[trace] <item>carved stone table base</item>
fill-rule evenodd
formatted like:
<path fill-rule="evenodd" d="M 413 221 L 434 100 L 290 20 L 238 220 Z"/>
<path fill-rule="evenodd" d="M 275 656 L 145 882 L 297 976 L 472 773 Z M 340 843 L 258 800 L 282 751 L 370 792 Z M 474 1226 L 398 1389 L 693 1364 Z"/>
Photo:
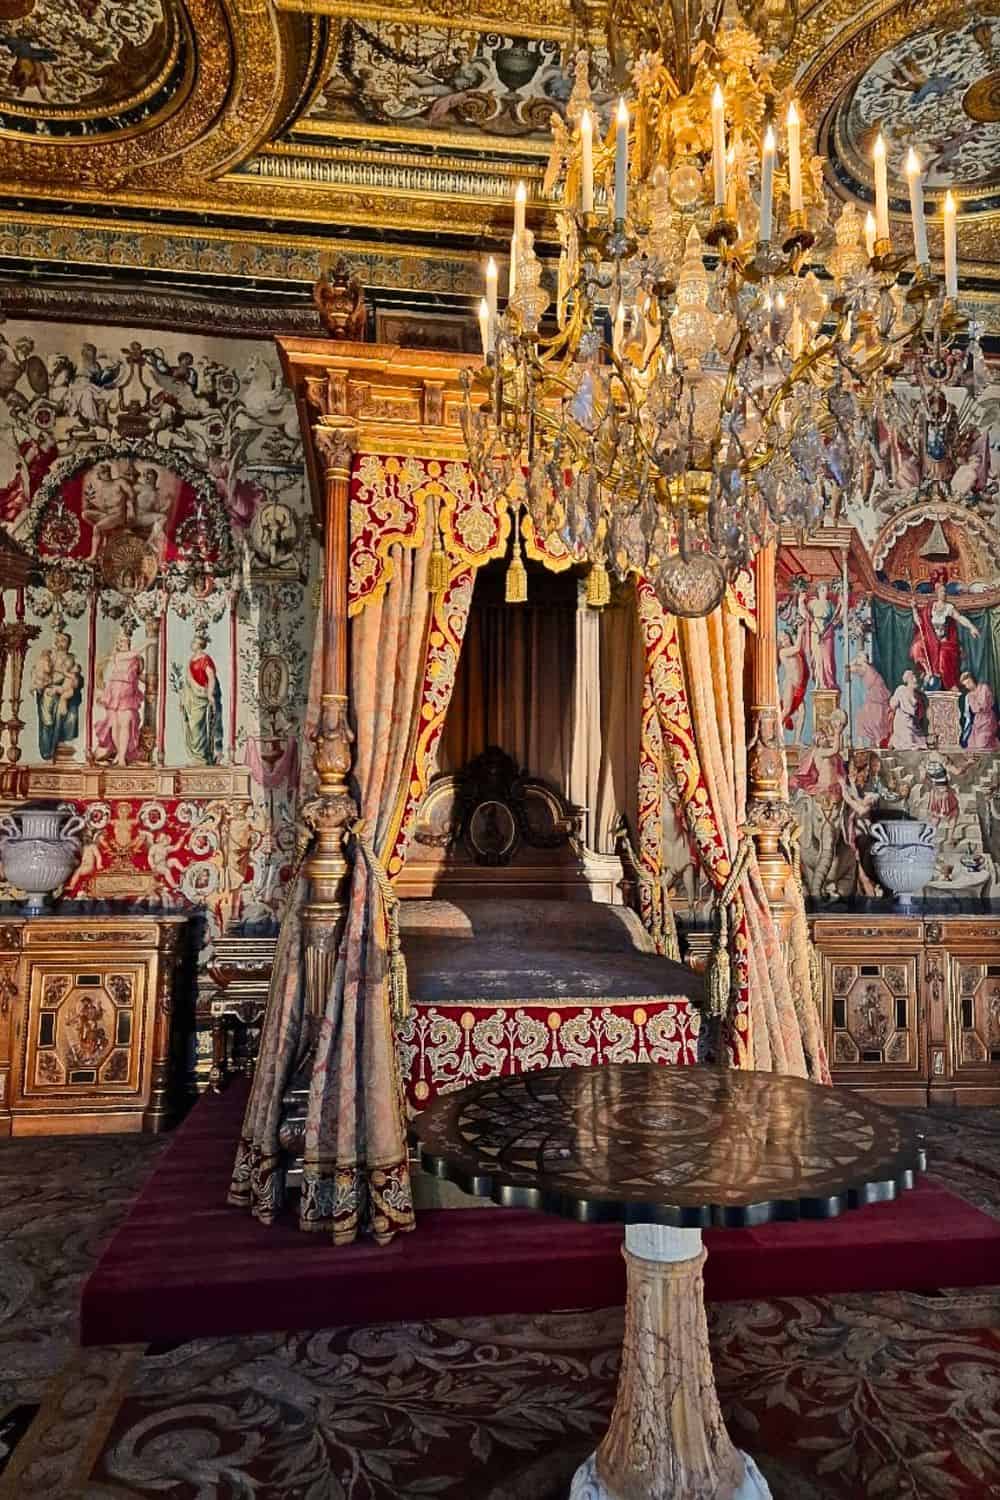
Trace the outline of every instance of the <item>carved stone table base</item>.
<path fill-rule="evenodd" d="M 610 1427 L 594 1455 L 575 1473 L 569 1500 L 769 1500 L 770 1490 L 754 1462 L 732 1444 L 724 1424 L 717 1397 L 709 1349 L 702 1279 L 705 1257 L 700 1230 L 640 1225 L 626 1227 L 624 1253 L 627 1265 L 627 1302 L 621 1371 Z"/>

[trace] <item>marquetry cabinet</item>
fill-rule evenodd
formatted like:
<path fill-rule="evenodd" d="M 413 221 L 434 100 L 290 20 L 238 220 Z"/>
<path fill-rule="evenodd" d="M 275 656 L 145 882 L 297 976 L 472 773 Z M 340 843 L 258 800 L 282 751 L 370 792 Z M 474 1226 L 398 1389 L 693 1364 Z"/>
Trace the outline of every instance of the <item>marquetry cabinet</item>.
<path fill-rule="evenodd" d="M 166 1121 L 170 1085 L 175 977 L 186 921 L 185 917 L 68 907 L 37 916 L 25 916 L 13 910 L 0 916 L 0 1135 L 159 1131 Z"/>
<path fill-rule="evenodd" d="M 977 1105 L 1000 1103 L 1000 908 L 976 906 L 969 910 L 900 912 L 819 912 L 810 919 L 822 970 L 825 1035 L 834 1083 L 851 1085 L 884 1102 L 903 1104 L 943 1103 Z"/>

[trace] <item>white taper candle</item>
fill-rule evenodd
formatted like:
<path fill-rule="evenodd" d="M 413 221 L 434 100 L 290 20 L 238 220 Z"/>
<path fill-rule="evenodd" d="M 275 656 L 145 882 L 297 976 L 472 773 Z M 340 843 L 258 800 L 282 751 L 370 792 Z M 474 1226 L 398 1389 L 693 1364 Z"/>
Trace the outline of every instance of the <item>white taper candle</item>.
<path fill-rule="evenodd" d="M 945 197 L 943 209 L 944 243 L 945 287 L 947 297 L 956 299 L 958 294 L 957 243 L 957 204 L 950 190 Z"/>
<path fill-rule="evenodd" d="M 620 97 L 616 118 L 616 147 L 614 197 L 614 216 L 616 220 L 625 220 L 627 203 L 629 114 L 625 99 Z"/>
<path fill-rule="evenodd" d="M 920 160 L 914 149 L 910 146 L 906 160 L 906 173 L 908 178 L 915 258 L 919 267 L 928 264 L 929 259 L 923 198 L 922 171 Z"/>
<path fill-rule="evenodd" d="M 718 82 L 714 88 L 712 96 L 713 173 L 714 179 L 714 201 L 717 206 L 724 206 L 726 198 L 726 163 L 724 95 Z"/>
<path fill-rule="evenodd" d="M 800 135 L 800 120 L 794 100 L 789 105 L 786 119 L 788 146 L 789 201 L 791 213 L 802 212 L 803 205 Z"/>
<path fill-rule="evenodd" d="M 760 205 L 760 219 L 759 238 L 761 242 L 769 242 L 772 237 L 773 185 L 775 161 L 775 138 L 772 126 L 768 125 L 763 142 L 761 172 Z"/>
<path fill-rule="evenodd" d="M 498 307 L 498 267 L 495 259 L 490 257 L 487 264 L 486 273 L 486 299 L 489 311 L 490 327 L 490 342 L 491 348 L 494 339 Z"/>
<path fill-rule="evenodd" d="M 579 125 L 582 155 L 581 174 L 581 212 L 585 213 L 593 213 L 594 201 L 592 122 L 589 111 L 585 110 L 581 116 Z"/>
<path fill-rule="evenodd" d="M 888 204 L 887 171 L 886 148 L 884 138 L 880 132 L 875 141 L 873 149 L 873 157 L 875 188 L 877 240 L 887 241 L 890 239 Z"/>
<path fill-rule="evenodd" d="M 869 209 L 865 216 L 864 231 L 866 252 L 870 261 L 874 257 L 877 234 L 876 220 L 874 214 Z"/>

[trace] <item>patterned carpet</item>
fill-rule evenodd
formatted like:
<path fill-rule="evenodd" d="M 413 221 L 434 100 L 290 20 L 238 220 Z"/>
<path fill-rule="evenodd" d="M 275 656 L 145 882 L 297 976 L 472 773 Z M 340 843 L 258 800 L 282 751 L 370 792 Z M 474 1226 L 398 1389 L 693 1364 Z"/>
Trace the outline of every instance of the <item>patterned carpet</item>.
<path fill-rule="evenodd" d="M 148 1137 L 0 1142 L 0 1500 L 115 1500 L 151 1496 L 174 1500 L 390 1500 L 432 1496 L 468 1500 L 563 1500 L 572 1471 L 593 1446 L 608 1420 L 621 1332 L 620 1309 L 536 1317 L 484 1318 L 191 1342 L 171 1348 L 76 1349 L 75 1312 L 80 1282 L 164 1143 Z M 711 1311 L 713 1347 L 721 1399 L 735 1440 L 756 1456 L 777 1500 L 919 1500 L 1000 1498 L 1000 1287 L 976 1292 L 797 1298 L 725 1304 Z M 936 1175 L 986 1211 L 1000 1217 L 1000 1109 L 920 1113 Z"/>

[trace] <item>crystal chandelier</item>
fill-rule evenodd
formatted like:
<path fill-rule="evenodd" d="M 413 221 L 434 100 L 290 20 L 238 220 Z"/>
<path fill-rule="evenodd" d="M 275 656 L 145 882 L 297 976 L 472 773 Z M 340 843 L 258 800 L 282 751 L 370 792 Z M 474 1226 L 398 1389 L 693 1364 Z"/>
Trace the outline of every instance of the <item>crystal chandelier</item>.
<path fill-rule="evenodd" d="M 913 339 L 951 315 L 956 295 L 954 217 L 945 216 L 947 281 L 944 296 L 930 273 L 919 161 L 908 162 L 916 271 L 904 292 L 897 279 L 907 260 L 890 242 L 885 146 L 880 136 L 874 154 L 875 212 L 864 220 L 850 203 L 830 226 L 822 183 L 822 158 L 802 155 L 803 119 L 791 93 L 776 94 L 761 38 L 737 14 L 692 14 L 693 0 L 674 0 L 671 9 L 648 17 L 629 5 L 617 14 L 610 45 L 653 43 L 630 65 L 631 86 L 605 135 L 598 128 L 587 53 L 579 52 L 566 121 L 553 117 L 554 140 L 544 191 L 555 195 L 561 246 L 553 332 L 541 327 L 550 300 L 525 216 L 524 186 L 516 193 L 507 305 L 500 314 L 497 265 L 491 260 L 479 317 L 486 367 L 467 379 L 463 424 L 473 473 L 482 491 L 508 502 L 541 538 L 556 536 L 578 561 L 591 563 L 587 597 L 597 606 L 609 598 L 610 574 L 643 573 L 672 613 L 703 616 L 719 604 L 728 583 L 780 525 L 811 529 L 854 477 L 858 422 L 867 420 Z M 761 7 L 768 22 L 795 17 L 787 5 Z"/>

